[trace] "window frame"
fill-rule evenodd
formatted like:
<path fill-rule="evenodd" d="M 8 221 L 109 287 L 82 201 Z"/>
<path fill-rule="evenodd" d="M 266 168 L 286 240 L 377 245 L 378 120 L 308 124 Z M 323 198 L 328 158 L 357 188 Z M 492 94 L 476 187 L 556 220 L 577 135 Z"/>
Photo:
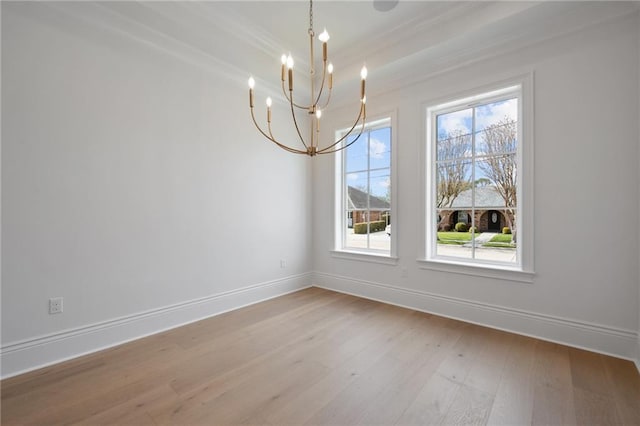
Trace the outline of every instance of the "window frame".
<path fill-rule="evenodd" d="M 453 95 L 447 96 L 446 100 L 423 103 L 424 121 L 423 165 L 424 203 L 423 226 L 424 250 L 418 261 L 421 268 L 447 272 L 524 282 L 532 282 L 534 276 L 533 259 L 534 248 L 533 233 L 533 73 L 525 75 Z M 463 107 L 473 107 L 514 97 L 518 99 L 518 147 L 516 158 L 518 171 L 517 180 L 517 212 L 516 231 L 518 236 L 517 253 L 518 263 L 510 264 L 438 255 L 436 249 L 435 220 L 438 214 L 436 210 L 436 149 L 435 120 L 438 115 L 459 110 Z"/>
<path fill-rule="evenodd" d="M 334 248 L 331 252 L 332 256 L 337 258 L 395 265 L 398 259 L 396 253 L 398 229 L 397 222 L 397 198 L 395 189 L 397 188 L 397 128 L 395 111 L 382 114 L 378 114 L 367 120 L 363 133 L 373 131 L 377 129 L 389 127 L 391 131 L 390 192 L 391 197 L 390 210 L 393 222 L 393 231 L 390 237 L 390 248 L 389 252 L 368 248 L 346 247 L 346 228 L 347 224 L 346 205 L 346 193 L 347 189 L 345 168 L 346 154 L 345 150 L 340 151 L 335 154 L 335 187 L 334 191 L 335 197 L 335 221 Z M 337 138 L 342 137 L 349 127 L 344 126 L 335 132 Z"/>

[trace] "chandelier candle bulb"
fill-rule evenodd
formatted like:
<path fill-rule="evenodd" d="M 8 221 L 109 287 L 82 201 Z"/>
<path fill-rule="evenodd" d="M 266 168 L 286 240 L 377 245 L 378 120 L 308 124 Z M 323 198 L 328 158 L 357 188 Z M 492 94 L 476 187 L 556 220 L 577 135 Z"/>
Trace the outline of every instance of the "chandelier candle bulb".
<path fill-rule="evenodd" d="M 319 40 L 323 43 L 322 48 L 323 46 L 323 61 L 325 61 L 326 62 L 328 54 L 327 53 L 327 42 L 330 38 L 328 33 L 327 32 L 325 28 L 324 31 L 318 36 Z"/>
<path fill-rule="evenodd" d="M 321 42 L 326 43 L 330 38 L 330 37 L 326 29 L 327 28 L 325 28 L 322 33 L 318 37 Z"/>
<path fill-rule="evenodd" d="M 270 123 L 271 123 L 271 113 L 272 99 L 269 97 L 268 96 L 266 100 L 267 110 L 267 122 Z"/>
<path fill-rule="evenodd" d="M 249 88 L 250 106 L 252 109 L 253 107 L 253 89 L 255 85 L 255 80 L 252 78 L 254 77 L 250 77 L 248 81 Z"/>
<path fill-rule="evenodd" d="M 365 82 L 368 72 L 366 66 L 362 66 L 364 67 L 361 70 L 361 79 L 362 77 L 361 84 L 361 98 L 364 99 L 365 95 Z"/>
<path fill-rule="evenodd" d="M 331 90 L 333 85 L 333 67 L 332 63 L 329 63 L 327 67 L 327 71 L 329 74 L 328 86 L 329 90 Z"/>
<path fill-rule="evenodd" d="M 294 62 L 292 56 L 289 54 L 287 58 L 288 77 L 289 91 L 293 91 L 293 70 Z"/>

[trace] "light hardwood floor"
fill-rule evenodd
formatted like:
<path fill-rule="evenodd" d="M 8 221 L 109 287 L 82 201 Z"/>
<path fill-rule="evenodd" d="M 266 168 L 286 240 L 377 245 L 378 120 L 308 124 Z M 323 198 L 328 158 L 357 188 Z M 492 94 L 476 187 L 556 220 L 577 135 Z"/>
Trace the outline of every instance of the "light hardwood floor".
<path fill-rule="evenodd" d="M 191 424 L 213 425 L 234 424 L 296 425 L 301 424 L 357 425 L 495 424 L 510 425 L 541 424 L 640 424 L 640 376 L 631 362 L 316 288 L 311 288 L 64 363 L 5 380 L 1 384 L 2 424 L 125 424 L 136 425 Z"/>

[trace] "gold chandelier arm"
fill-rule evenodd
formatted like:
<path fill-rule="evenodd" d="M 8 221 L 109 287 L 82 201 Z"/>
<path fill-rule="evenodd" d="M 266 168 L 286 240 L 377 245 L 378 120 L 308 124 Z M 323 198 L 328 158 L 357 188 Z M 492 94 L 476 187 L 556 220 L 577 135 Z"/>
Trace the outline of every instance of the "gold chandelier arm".
<path fill-rule="evenodd" d="M 315 100 L 314 105 L 317 106 L 321 98 L 322 93 L 325 85 L 326 73 L 327 66 L 326 61 L 325 59 L 323 62 L 323 70 L 320 88 L 319 89 L 318 94 Z M 327 103 L 320 109 L 324 109 L 328 103 L 327 101 Z"/>
<path fill-rule="evenodd" d="M 281 83 L 283 93 L 287 101 L 291 103 L 292 101 L 292 95 L 290 96 L 285 88 L 285 83 L 283 79 Z M 293 106 L 300 109 L 305 110 L 309 110 L 310 106 L 299 105 L 295 103 L 293 103 Z"/>
<path fill-rule="evenodd" d="M 329 88 L 328 91 L 328 95 L 326 100 L 324 104 L 320 109 L 324 110 L 328 105 L 331 99 L 332 89 L 333 88 Z"/>
<path fill-rule="evenodd" d="M 281 148 L 287 151 L 292 153 L 303 154 L 307 154 L 307 151 L 300 150 L 289 147 L 277 141 L 272 135 L 270 123 L 269 124 L 269 134 L 263 131 L 263 130 L 256 121 L 253 107 L 250 107 L 251 115 L 253 122 L 255 126 L 263 136 Z"/>
<path fill-rule="evenodd" d="M 332 144 L 322 149 L 317 151 L 317 154 L 327 154 L 337 152 L 347 148 L 351 145 L 358 140 L 364 130 L 366 122 L 366 104 L 362 101 L 358 116 L 353 125 L 343 136 Z M 356 127 L 361 120 L 362 124 L 359 133 L 355 139 L 346 145 L 342 147 L 333 149 L 335 146 L 339 144 L 347 138 L 353 131 Z"/>
<path fill-rule="evenodd" d="M 291 89 L 290 92 L 290 104 L 292 116 L 296 131 L 298 135 L 300 140 L 307 151 L 309 147 L 305 141 L 300 131 L 297 121 L 294 107 L 295 105 L 293 101 L 293 95 Z"/>

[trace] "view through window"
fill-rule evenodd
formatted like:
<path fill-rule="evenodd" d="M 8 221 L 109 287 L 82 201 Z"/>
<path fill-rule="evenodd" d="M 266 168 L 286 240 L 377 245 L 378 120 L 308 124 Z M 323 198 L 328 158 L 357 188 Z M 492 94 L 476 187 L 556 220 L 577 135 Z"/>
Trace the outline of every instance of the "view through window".
<path fill-rule="evenodd" d="M 391 132 L 390 119 L 372 122 L 354 143 L 343 152 L 342 165 L 343 222 L 342 226 L 343 248 L 390 254 L 392 231 L 391 199 L 392 195 L 391 184 Z M 351 143 L 356 136 L 350 136 L 345 143 Z"/>
<path fill-rule="evenodd" d="M 510 92 L 478 99 L 472 103 L 466 102 L 431 111 L 432 128 L 431 143 L 434 176 L 431 180 L 434 194 L 431 205 L 433 222 L 428 232 L 435 256 L 482 263 L 518 264 L 518 206 L 519 190 L 518 186 L 519 114 L 519 98 L 517 89 Z"/>

